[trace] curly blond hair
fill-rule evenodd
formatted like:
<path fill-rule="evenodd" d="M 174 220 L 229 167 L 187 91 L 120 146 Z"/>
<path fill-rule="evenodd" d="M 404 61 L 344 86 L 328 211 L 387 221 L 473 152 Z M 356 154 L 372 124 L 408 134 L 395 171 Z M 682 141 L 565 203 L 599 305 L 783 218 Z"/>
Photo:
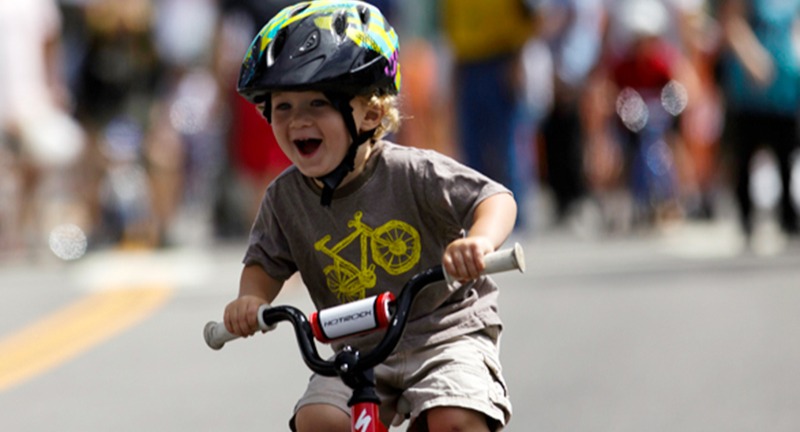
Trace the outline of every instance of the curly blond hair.
<path fill-rule="evenodd" d="M 397 132 L 400 128 L 401 120 L 398 98 L 396 95 L 376 95 L 369 96 L 368 105 L 377 109 L 383 113 L 381 123 L 376 130 L 373 139 L 376 141 L 393 132 Z"/>

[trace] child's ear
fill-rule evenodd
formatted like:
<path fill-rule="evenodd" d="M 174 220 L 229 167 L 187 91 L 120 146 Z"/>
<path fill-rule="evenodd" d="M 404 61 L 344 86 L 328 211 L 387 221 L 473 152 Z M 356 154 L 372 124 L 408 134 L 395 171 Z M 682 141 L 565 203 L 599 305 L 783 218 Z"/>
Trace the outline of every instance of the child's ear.
<path fill-rule="evenodd" d="M 366 109 L 364 113 L 363 120 L 361 125 L 361 129 L 365 131 L 372 130 L 376 128 L 381 124 L 383 116 L 383 112 L 381 108 L 374 104 L 367 104 Z"/>

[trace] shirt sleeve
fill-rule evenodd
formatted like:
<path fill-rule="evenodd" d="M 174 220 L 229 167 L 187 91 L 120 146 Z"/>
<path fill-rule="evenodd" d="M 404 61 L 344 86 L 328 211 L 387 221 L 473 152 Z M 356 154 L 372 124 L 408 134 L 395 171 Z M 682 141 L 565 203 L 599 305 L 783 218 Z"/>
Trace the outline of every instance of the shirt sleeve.
<path fill-rule="evenodd" d="M 434 156 L 427 158 L 423 164 L 423 186 L 426 200 L 432 211 L 464 228 L 471 227 L 475 209 L 485 199 L 496 194 L 503 193 L 513 194 L 509 189 L 485 175 L 446 156 L 434 154 Z"/>
<path fill-rule="evenodd" d="M 297 266 L 291 252 L 288 241 L 281 227 L 268 192 L 262 203 L 257 217 L 251 229 L 248 247 L 243 261 L 244 265 L 260 265 L 271 277 L 284 282 L 297 271 Z"/>

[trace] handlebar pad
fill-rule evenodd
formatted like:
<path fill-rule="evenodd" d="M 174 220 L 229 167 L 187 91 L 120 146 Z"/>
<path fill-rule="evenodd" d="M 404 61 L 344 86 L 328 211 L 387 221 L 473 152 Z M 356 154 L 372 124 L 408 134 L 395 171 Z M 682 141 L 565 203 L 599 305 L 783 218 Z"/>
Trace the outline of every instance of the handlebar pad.
<path fill-rule="evenodd" d="M 521 272 L 525 273 L 525 265 L 523 249 L 519 243 L 515 243 L 513 247 L 497 251 L 484 256 L 485 269 L 482 274 L 491 274 L 518 269 Z M 452 284 L 455 280 L 451 275 L 445 272 L 445 277 L 448 284 Z"/>

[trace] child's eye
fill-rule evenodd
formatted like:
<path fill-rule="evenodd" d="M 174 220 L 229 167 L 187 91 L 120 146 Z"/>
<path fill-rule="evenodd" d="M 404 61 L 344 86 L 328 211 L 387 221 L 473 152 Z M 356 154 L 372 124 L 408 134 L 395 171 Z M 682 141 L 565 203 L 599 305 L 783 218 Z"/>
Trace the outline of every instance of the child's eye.
<path fill-rule="evenodd" d="M 325 99 L 315 99 L 311 101 L 311 106 L 314 107 L 322 107 L 330 105 L 330 103 Z"/>
<path fill-rule="evenodd" d="M 273 110 L 280 111 L 290 110 L 291 106 L 290 104 L 285 102 L 280 102 L 282 103 L 276 103 L 273 108 Z"/>

